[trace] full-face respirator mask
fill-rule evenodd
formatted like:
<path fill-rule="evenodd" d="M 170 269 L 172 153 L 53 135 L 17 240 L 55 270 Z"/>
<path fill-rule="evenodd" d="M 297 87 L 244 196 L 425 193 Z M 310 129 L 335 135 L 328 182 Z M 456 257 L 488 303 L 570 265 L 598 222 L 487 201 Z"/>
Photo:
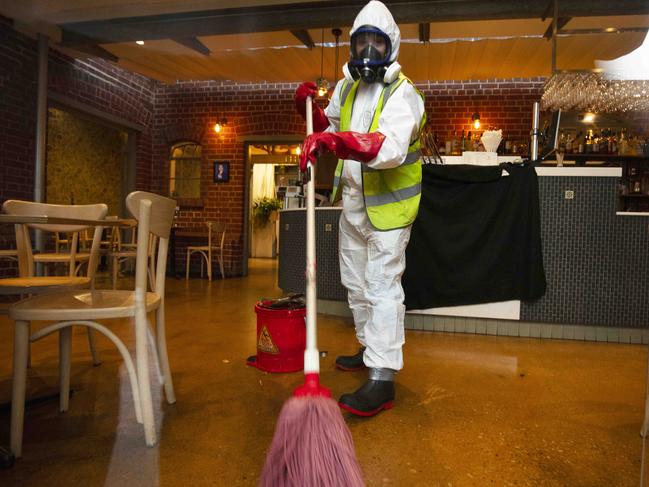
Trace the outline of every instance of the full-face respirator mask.
<path fill-rule="evenodd" d="M 351 57 L 348 66 L 348 70 L 351 76 L 356 80 L 360 78 L 367 83 L 373 83 L 377 81 L 383 81 L 391 63 L 390 60 L 392 49 L 391 42 L 388 36 L 380 30 L 371 26 L 362 26 L 353 33 L 350 40 Z"/>

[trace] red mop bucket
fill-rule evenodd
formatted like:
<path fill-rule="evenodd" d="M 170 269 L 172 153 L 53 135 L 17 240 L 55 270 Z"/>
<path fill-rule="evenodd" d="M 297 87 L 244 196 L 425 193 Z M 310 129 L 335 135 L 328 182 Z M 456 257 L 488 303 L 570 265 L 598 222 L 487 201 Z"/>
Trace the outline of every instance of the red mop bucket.
<path fill-rule="evenodd" d="M 293 297 L 272 301 L 259 301 L 254 308 L 257 315 L 257 355 L 248 359 L 247 364 L 268 372 L 294 372 L 303 370 L 304 364 L 304 353 L 306 342 L 306 333 L 305 322 L 306 308 L 300 296 L 297 300 Z M 283 300 L 285 307 L 281 306 Z"/>

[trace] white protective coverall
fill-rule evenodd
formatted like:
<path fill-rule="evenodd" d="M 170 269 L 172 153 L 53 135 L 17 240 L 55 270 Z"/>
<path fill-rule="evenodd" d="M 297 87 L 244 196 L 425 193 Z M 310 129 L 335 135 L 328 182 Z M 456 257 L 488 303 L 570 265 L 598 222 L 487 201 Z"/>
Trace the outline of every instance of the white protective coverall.
<path fill-rule="evenodd" d="M 362 187 L 361 162 L 346 159 L 341 177 L 343 209 L 339 226 L 339 253 L 341 280 L 348 292 L 348 302 L 353 315 L 358 340 L 365 347 L 364 362 L 367 367 L 399 370 L 403 368 L 404 319 L 405 309 L 401 277 L 405 268 L 405 250 L 410 236 L 411 226 L 381 232 L 370 224 L 365 208 Z M 384 169 L 398 166 L 404 162 L 410 143 L 418 137 L 420 124 L 425 110 L 423 101 L 410 83 L 404 82 L 394 92 L 382 110 L 377 130 L 386 136 L 377 156 L 367 164 L 374 169 Z M 354 22 L 350 35 L 361 26 L 369 25 L 378 28 L 388 36 L 392 45 L 391 61 L 396 61 L 400 43 L 400 31 L 387 7 L 379 1 L 370 1 L 359 13 Z M 386 83 L 379 81 L 369 84 L 361 80 L 354 102 L 349 130 L 362 133 L 368 133 L 379 96 Z M 340 93 L 343 80 L 336 86 L 330 103 L 325 112 L 331 124 L 327 131 L 339 131 L 341 107 Z"/>

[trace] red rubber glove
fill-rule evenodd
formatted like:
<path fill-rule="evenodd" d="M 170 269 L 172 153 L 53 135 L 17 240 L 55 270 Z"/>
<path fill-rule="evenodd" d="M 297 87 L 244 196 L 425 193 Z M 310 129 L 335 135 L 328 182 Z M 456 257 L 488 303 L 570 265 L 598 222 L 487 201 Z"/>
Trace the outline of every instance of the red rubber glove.
<path fill-rule="evenodd" d="M 351 132 L 338 132 L 336 133 L 324 132 L 311 134 L 305 139 L 300 157 L 300 169 L 305 172 L 308 160 L 315 164 L 317 157 L 324 152 L 333 152 L 341 159 L 350 159 L 365 163 L 369 162 L 376 157 L 386 137 L 380 132 L 365 133 Z"/>
<path fill-rule="evenodd" d="M 317 94 L 317 85 L 312 82 L 303 82 L 297 89 L 294 97 L 296 109 L 301 116 L 306 120 L 306 97 L 311 96 L 312 100 L 313 128 L 314 132 L 322 132 L 329 127 L 329 121 L 324 112 L 324 111 L 315 101 Z"/>

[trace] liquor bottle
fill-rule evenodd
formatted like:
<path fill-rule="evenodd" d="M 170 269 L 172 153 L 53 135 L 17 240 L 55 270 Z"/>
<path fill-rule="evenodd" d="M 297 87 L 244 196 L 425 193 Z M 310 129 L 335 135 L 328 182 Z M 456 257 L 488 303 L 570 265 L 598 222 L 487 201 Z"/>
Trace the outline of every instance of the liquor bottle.
<path fill-rule="evenodd" d="M 583 154 L 584 152 L 584 141 L 583 136 L 581 131 L 580 131 L 577 136 L 577 151 L 579 154 Z"/>
<path fill-rule="evenodd" d="M 618 147 L 618 151 L 619 155 L 627 155 L 628 144 L 627 142 L 626 129 L 622 129 L 619 140 Z"/>
<path fill-rule="evenodd" d="M 461 133 L 461 137 L 460 141 L 459 150 L 460 156 L 463 151 L 464 151 L 465 145 L 465 137 L 464 128 Z"/>
<path fill-rule="evenodd" d="M 505 138 L 504 149 L 504 154 L 508 155 L 511 154 L 511 143 L 506 134 Z"/>
<path fill-rule="evenodd" d="M 610 153 L 613 154 L 617 154 L 618 150 L 617 139 L 617 135 L 614 131 L 611 137 L 611 144 Z"/>
<path fill-rule="evenodd" d="M 599 141 L 600 139 L 599 134 L 595 133 L 592 137 L 592 152 L 595 153 L 599 153 Z"/>
<path fill-rule="evenodd" d="M 451 142 L 451 155 L 457 155 L 458 144 L 456 131 L 454 131 L 453 134 Z"/>
<path fill-rule="evenodd" d="M 586 155 L 587 154 L 591 154 L 593 151 L 593 131 L 591 128 L 587 133 L 585 140 L 584 147 Z"/>
<path fill-rule="evenodd" d="M 464 150 L 467 151 L 471 151 L 472 149 L 472 135 L 471 131 L 468 131 L 467 136 L 466 140 L 465 138 L 465 143 Z"/>

